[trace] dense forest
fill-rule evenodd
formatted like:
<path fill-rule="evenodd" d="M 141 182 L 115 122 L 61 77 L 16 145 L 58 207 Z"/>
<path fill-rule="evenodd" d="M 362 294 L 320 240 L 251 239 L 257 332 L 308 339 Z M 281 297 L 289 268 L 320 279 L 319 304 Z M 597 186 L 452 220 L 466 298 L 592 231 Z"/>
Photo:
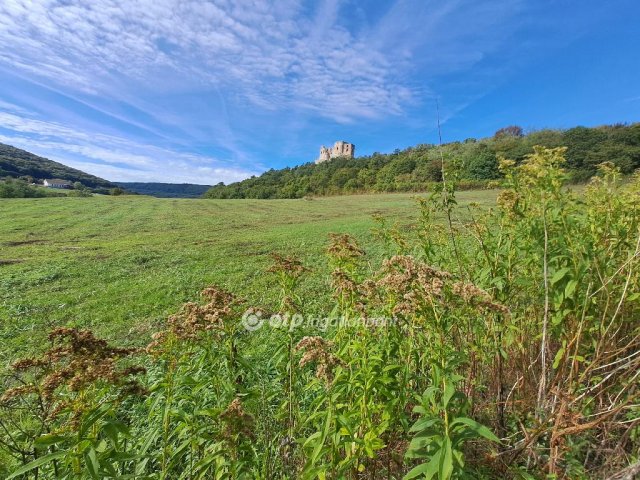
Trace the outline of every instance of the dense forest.
<path fill-rule="evenodd" d="M 199 198 L 212 186 L 208 185 L 189 184 L 187 183 L 181 184 L 163 183 L 147 182 L 117 182 L 118 186 L 130 192 L 164 198 Z"/>
<path fill-rule="evenodd" d="M 268 171 L 260 176 L 227 185 L 221 183 L 211 188 L 205 196 L 211 198 L 298 198 L 308 195 L 332 195 L 371 192 L 403 192 L 424 190 L 427 183 L 441 181 L 441 162 L 455 162 L 459 167 L 459 173 L 466 182 L 461 182 L 459 186 L 479 186 L 502 176 L 498 168 L 498 158 L 503 157 L 520 162 L 532 151 L 534 144 L 550 148 L 562 146 L 566 147 L 567 168 L 572 181 L 585 181 L 596 173 L 596 166 L 605 161 L 612 161 L 623 173 L 628 174 L 640 167 L 640 123 L 603 126 L 593 128 L 577 127 L 566 130 L 546 129 L 525 133 L 521 127 L 511 126 L 497 131 L 493 137 L 478 139 L 470 138 L 464 141 L 444 144 L 441 149 L 432 144 L 422 144 L 388 154 L 375 153 L 371 155 L 354 159 L 342 158 L 319 164 L 309 163 L 292 168 Z"/>
<path fill-rule="evenodd" d="M 28 180 L 38 183 L 45 179 L 56 178 L 67 180 L 74 182 L 79 182 L 86 187 L 94 189 L 109 189 L 117 187 L 113 183 L 98 177 L 64 165 L 54 161 L 36 155 L 9 145 L 0 143 L 0 178 L 5 177 L 18 178 L 23 177 Z"/>

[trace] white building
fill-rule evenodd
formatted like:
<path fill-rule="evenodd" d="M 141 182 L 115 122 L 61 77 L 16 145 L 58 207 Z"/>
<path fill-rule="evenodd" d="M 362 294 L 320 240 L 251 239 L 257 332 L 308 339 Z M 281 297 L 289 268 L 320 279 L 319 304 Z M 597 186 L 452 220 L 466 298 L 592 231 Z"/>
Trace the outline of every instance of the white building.
<path fill-rule="evenodd" d="M 54 188 L 67 189 L 71 189 L 73 185 L 70 181 L 65 180 L 61 179 L 46 179 L 42 182 L 45 187 Z"/>

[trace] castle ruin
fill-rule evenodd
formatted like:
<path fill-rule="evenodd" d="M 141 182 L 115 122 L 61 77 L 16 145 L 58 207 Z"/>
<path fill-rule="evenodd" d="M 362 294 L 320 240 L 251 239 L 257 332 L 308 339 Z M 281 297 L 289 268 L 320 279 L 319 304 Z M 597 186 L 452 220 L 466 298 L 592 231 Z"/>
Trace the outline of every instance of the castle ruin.
<path fill-rule="evenodd" d="M 332 148 L 328 148 L 322 145 L 320 149 L 320 153 L 319 158 L 314 162 L 317 164 L 336 158 L 341 157 L 354 158 L 355 149 L 355 145 L 344 141 L 337 141 Z"/>

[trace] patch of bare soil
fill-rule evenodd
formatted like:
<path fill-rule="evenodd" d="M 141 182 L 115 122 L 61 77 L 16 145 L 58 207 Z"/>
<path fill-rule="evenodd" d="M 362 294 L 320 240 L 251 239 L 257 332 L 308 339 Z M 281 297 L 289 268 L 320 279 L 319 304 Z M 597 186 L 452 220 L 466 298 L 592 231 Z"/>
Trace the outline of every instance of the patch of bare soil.
<path fill-rule="evenodd" d="M 19 246 L 33 244 L 38 244 L 47 243 L 43 240 L 37 239 L 31 239 L 33 240 L 13 241 L 5 242 L 4 246 Z"/>
<path fill-rule="evenodd" d="M 24 260 L 20 259 L 0 259 L 0 266 L 7 265 L 15 264 L 24 262 Z"/>

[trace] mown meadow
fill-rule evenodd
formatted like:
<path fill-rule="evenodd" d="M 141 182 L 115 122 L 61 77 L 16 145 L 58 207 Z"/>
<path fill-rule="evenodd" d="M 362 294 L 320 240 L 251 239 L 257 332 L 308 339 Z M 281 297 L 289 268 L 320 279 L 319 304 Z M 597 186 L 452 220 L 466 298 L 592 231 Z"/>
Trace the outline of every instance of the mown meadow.
<path fill-rule="evenodd" d="M 254 201 L 250 200 L 229 201 L 178 199 L 160 199 L 138 196 L 70 198 L 14 199 L 0 201 L 0 316 L 3 342 L 2 359 L 5 364 L 35 341 L 42 341 L 48 327 L 61 324 L 92 328 L 101 335 L 135 342 L 140 336 L 133 329 L 145 330 L 147 335 L 183 303 L 194 298 L 203 287 L 214 282 L 260 303 L 277 304 L 277 291 L 272 290 L 274 279 L 266 273 L 272 252 L 295 254 L 314 267 L 325 268 L 324 252 L 330 231 L 350 233 L 380 252 L 371 234 L 374 214 L 388 216 L 404 226 L 417 222 L 414 196 L 407 194 L 386 194 L 301 200 Z M 490 192 L 464 192 L 463 202 L 489 202 L 496 196 Z M 306 291 L 321 293 L 328 285 L 320 273 L 311 277 Z M 332 296 L 327 291 L 323 298 L 309 295 L 308 306 L 317 311 L 324 309 Z"/>
<path fill-rule="evenodd" d="M 3 391 L 0 401 L 0 457 L 6 478 L 43 478 L 282 479 L 631 478 L 640 470 L 640 176 L 623 182 L 614 164 L 601 164 L 598 176 L 579 193 L 567 188 L 563 148 L 537 148 L 520 163 L 501 159 L 501 190 L 457 193 L 455 171 L 447 172 L 431 195 L 381 195 L 269 201 L 162 200 L 137 197 L 106 197 L 9 200 L 0 204 Z M 337 320 L 324 329 L 308 319 L 320 316 Z"/>

